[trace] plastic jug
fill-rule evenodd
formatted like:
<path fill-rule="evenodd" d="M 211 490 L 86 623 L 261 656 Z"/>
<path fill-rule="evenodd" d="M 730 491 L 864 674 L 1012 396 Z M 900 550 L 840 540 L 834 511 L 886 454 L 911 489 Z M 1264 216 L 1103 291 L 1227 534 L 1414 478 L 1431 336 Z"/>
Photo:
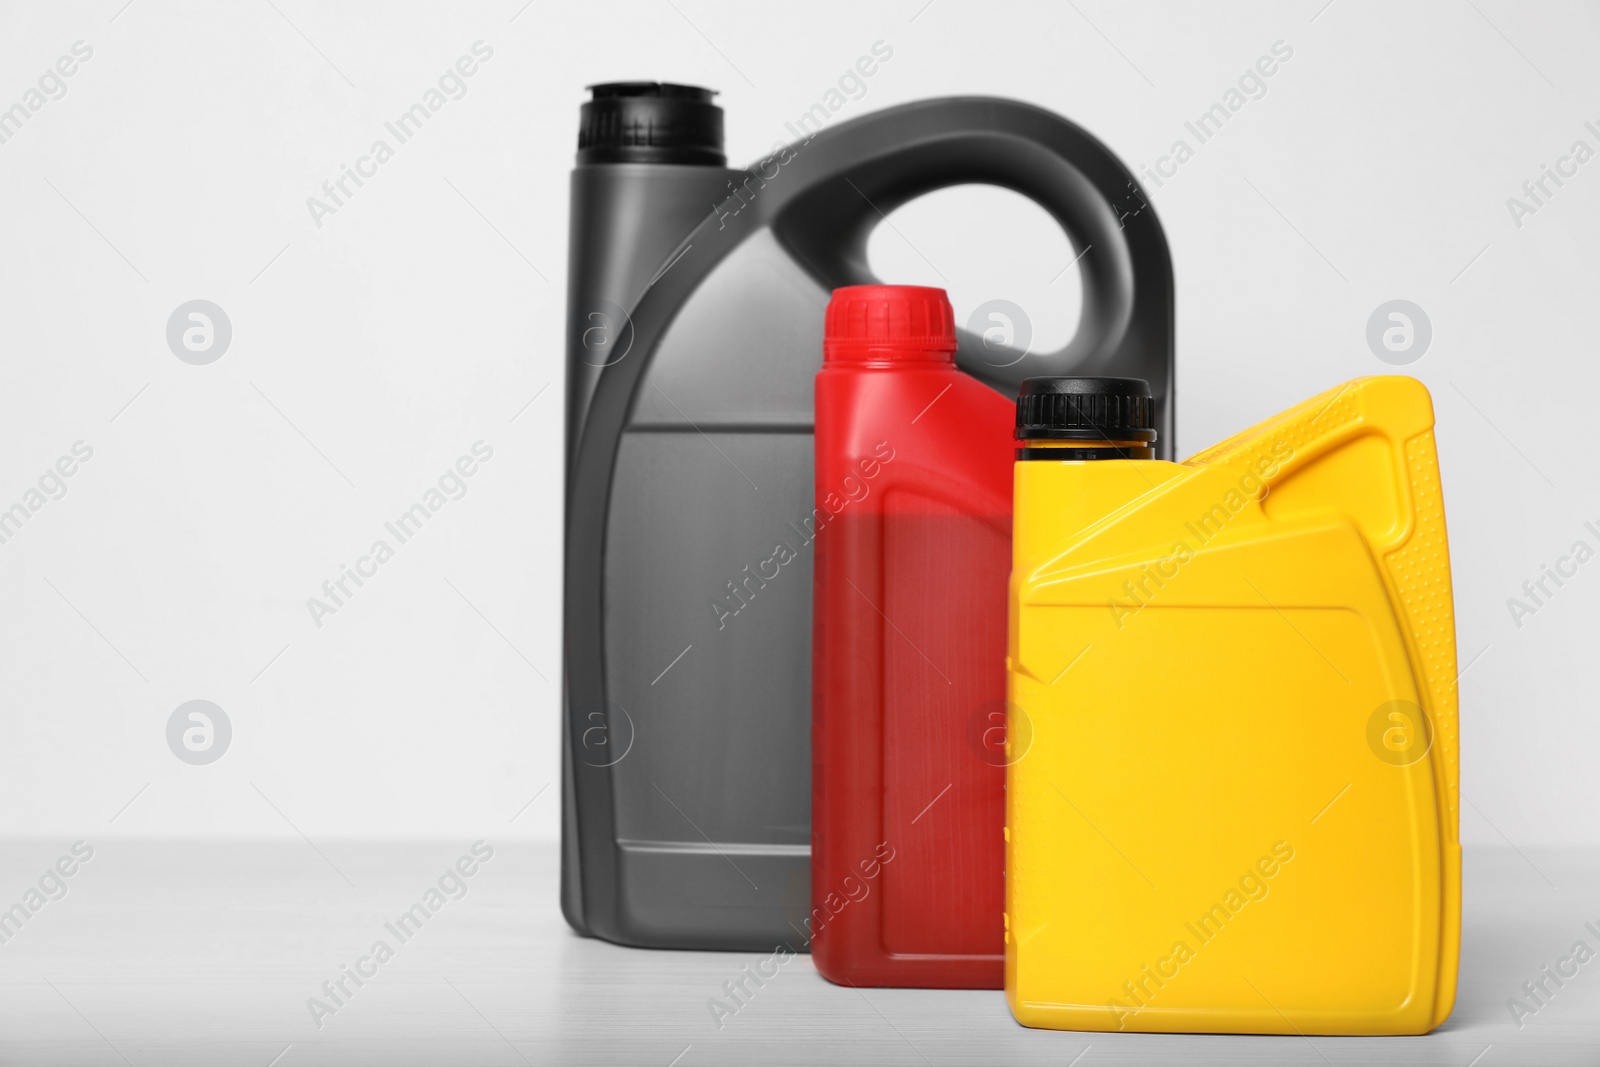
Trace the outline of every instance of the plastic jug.
<path fill-rule="evenodd" d="M 1006 586 L 1010 563 L 1013 403 L 957 368 L 952 309 L 942 289 L 860 285 L 835 291 L 827 310 L 824 363 L 816 383 L 814 546 L 812 908 L 806 924 L 816 968 L 832 981 L 853 985 L 1001 988 L 1002 974 Z"/>
<path fill-rule="evenodd" d="M 1455 999 L 1460 912 L 1456 666 L 1451 578 L 1430 398 L 1421 383 L 1403 376 L 1355 379 L 1178 464 L 1151 459 L 1154 418 L 1145 383 L 1120 379 L 1042 379 L 1025 383 L 1020 401 L 1009 653 L 1012 762 L 1008 769 L 1006 991 L 1014 1016 L 1027 1026 L 1097 1030 L 1399 1035 L 1425 1033 L 1447 1018 Z"/>
<path fill-rule="evenodd" d="M 920 194 L 959 183 L 995 183 L 1034 198 L 1058 220 L 1079 251 L 1084 305 L 1076 337 L 1058 353 L 989 350 L 978 337 L 959 332 L 956 364 L 1009 399 L 1027 374 L 1121 372 L 1152 380 L 1163 429 L 1172 417 L 1172 280 L 1165 236 L 1128 170 L 1097 141 L 1072 123 L 1024 103 L 966 97 L 915 103 L 832 124 L 743 170 L 724 166 L 721 113 L 708 90 L 646 82 L 599 86 L 584 107 L 572 194 L 568 307 L 568 442 L 564 633 L 563 912 L 578 931 L 637 946 L 769 950 L 784 938 L 797 944 L 809 911 L 812 536 L 804 529 L 813 498 L 813 381 L 822 360 L 823 309 L 833 288 L 871 282 L 865 242 L 883 215 Z"/>

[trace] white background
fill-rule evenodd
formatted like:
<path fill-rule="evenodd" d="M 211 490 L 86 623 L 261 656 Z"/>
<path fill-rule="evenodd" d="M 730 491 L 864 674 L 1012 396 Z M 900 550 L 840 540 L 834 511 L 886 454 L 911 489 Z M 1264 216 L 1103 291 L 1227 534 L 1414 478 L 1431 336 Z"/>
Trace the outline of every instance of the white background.
<path fill-rule="evenodd" d="M 80 39 L 94 55 L 0 152 L 0 508 L 10 506 L 79 439 L 95 454 L 0 553 L 0 835 L 127 836 L 556 836 L 557 812 L 563 294 L 568 176 L 586 83 L 651 77 L 719 87 L 733 163 L 758 157 L 880 39 L 894 54 L 834 121 L 927 96 L 974 93 L 1014 96 L 1056 110 L 1092 130 L 1134 167 L 1151 164 L 1277 40 L 1294 56 L 1166 185 L 1147 188 L 1172 244 L 1178 288 L 1179 450 L 1185 454 L 1346 378 L 1386 371 L 1364 341 L 1368 314 L 1394 297 L 1416 301 L 1432 319 L 1433 345 L 1410 369 L 1433 389 L 1452 541 L 1462 680 L 1463 839 L 1522 846 L 1600 841 L 1595 649 L 1600 562 L 1592 562 L 1518 629 L 1506 601 L 1600 519 L 1592 444 L 1600 161 L 1590 162 L 1519 229 L 1505 201 L 1600 122 L 1600 14 L 1593 5 L 1508 3 L 1042 4 L 912 0 L 757 8 L 684 0 L 621 4 L 197 2 L 7 5 L 0 17 L 0 107 L 9 106 Z M 959 319 L 992 296 L 1028 307 L 1043 348 L 1070 332 L 1077 310 L 1068 246 L 1034 207 L 1007 195 L 957 192 L 909 206 L 874 238 L 873 259 L 887 280 L 950 285 Z M 455 99 L 319 229 L 305 204 L 480 39 L 495 51 Z M 495 457 L 320 630 L 305 603 L 481 439 Z M 233 721 L 232 749 L 209 768 L 181 764 L 164 740 L 168 716 L 195 697 L 216 701 Z M 209 367 L 179 362 L 164 340 L 168 315 L 195 297 L 217 302 L 233 322 L 232 347 Z"/>

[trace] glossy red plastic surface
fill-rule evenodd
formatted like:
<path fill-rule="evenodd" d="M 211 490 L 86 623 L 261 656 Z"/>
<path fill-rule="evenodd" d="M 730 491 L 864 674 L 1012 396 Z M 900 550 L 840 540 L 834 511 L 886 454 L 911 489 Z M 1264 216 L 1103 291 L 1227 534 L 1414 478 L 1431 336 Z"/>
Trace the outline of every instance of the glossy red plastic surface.
<path fill-rule="evenodd" d="M 836 291 L 829 309 L 825 362 L 816 382 L 816 539 L 813 652 L 812 954 L 819 972 L 838 984 L 1001 989 L 1003 985 L 1003 871 L 1006 594 L 1010 560 L 1013 403 L 954 367 L 954 327 L 943 290 L 864 285 Z"/>

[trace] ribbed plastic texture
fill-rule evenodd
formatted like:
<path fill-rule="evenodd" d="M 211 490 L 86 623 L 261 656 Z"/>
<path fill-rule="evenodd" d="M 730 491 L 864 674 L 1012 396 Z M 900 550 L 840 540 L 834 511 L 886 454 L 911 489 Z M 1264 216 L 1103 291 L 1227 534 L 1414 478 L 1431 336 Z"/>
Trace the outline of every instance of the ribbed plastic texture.
<path fill-rule="evenodd" d="M 943 288 L 890 285 L 863 285 L 835 289 L 826 312 L 824 352 L 825 361 L 848 360 L 932 360 L 951 363 L 957 345 L 952 307 Z"/>
<path fill-rule="evenodd" d="M 1156 412 L 1148 383 L 1141 379 L 1104 377 L 1037 377 L 1024 381 L 1017 403 L 1015 438 L 1021 440 L 1154 441 Z"/>
<path fill-rule="evenodd" d="M 641 162 L 720 166 L 725 164 L 722 109 L 712 102 L 715 91 L 699 87 L 656 82 L 620 82 L 590 86 L 594 97 L 580 107 L 578 164 Z"/>

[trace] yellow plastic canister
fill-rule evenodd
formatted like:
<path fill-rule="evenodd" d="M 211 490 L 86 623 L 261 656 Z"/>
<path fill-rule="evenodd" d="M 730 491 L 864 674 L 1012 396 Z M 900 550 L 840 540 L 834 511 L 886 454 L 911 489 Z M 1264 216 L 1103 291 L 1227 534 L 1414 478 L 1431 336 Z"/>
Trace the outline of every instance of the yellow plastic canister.
<path fill-rule="evenodd" d="M 1015 475 L 1014 565 L 1010 593 L 1005 992 L 1023 1025 L 1078 1030 L 1400 1035 L 1426 1033 L 1447 1018 L 1455 1000 L 1460 914 L 1456 660 L 1448 551 L 1429 393 L 1414 378 L 1355 379 L 1178 464 L 1144 458 L 1078 459 L 1094 449 L 1088 440 L 1024 439 Z M 1055 414 L 1111 436 L 1123 455 L 1148 455 L 1144 440 L 1117 429 L 1116 403 L 1066 400 Z M 1136 396 L 1121 408 L 1139 422 Z"/>

